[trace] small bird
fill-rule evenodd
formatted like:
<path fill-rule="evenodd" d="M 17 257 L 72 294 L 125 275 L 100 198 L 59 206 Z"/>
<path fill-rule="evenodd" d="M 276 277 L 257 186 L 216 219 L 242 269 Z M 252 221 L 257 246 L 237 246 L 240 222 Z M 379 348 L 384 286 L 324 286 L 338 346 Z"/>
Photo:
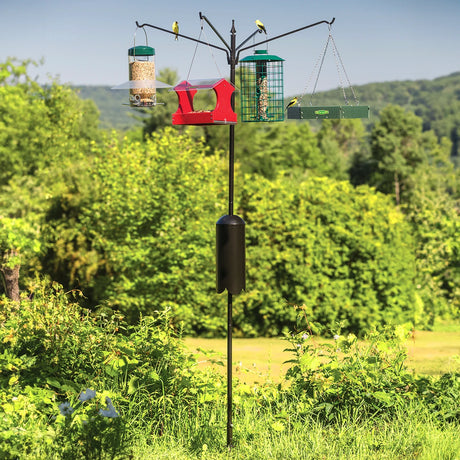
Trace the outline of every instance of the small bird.
<path fill-rule="evenodd" d="M 255 22 L 259 30 L 265 32 L 263 33 L 267 34 L 266 29 L 264 25 L 261 21 L 257 20 Z"/>
<path fill-rule="evenodd" d="M 291 99 L 291 100 L 286 107 L 286 111 L 289 107 L 291 107 L 293 106 L 297 103 L 298 99 L 299 98 L 295 97 Z"/>
<path fill-rule="evenodd" d="M 172 26 L 172 29 L 175 34 L 176 34 L 175 36 L 175 40 L 178 40 L 179 26 L 178 22 L 176 21 L 175 20 Z"/>

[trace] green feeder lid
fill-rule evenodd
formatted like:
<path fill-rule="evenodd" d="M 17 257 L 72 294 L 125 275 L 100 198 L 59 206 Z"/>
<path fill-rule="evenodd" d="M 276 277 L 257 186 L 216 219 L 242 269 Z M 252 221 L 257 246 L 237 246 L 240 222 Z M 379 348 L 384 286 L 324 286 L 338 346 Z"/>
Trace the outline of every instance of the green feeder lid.
<path fill-rule="evenodd" d="M 255 50 L 255 54 L 251 56 L 248 56 L 242 59 L 240 59 L 240 62 L 263 61 L 283 61 L 285 60 L 275 55 L 269 55 L 267 51 L 268 50 Z"/>
<path fill-rule="evenodd" d="M 128 50 L 128 56 L 151 56 L 155 55 L 155 49 L 151 47 L 142 45 L 143 46 L 137 46 L 133 47 Z"/>

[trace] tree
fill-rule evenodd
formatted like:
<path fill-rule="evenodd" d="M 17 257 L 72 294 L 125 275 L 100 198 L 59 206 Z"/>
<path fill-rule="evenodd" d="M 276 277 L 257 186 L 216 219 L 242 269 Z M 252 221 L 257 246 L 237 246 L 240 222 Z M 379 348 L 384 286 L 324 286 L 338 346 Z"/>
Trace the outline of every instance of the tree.
<path fill-rule="evenodd" d="M 0 66 L 0 270 L 3 274 L 4 288 L 7 295 L 18 300 L 19 290 L 19 269 L 25 262 L 26 268 L 23 272 L 27 273 L 36 254 L 43 245 L 43 239 L 40 233 L 43 217 L 49 204 L 49 197 L 58 190 L 63 191 L 72 180 L 72 176 L 87 153 L 87 149 L 97 135 L 97 111 L 92 101 L 81 101 L 72 90 L 56 83 L 43 87 L 39 85 L 28 76 L 28 66 L 33 65 L 31 61 L 18 62 L 13 59 L 9 59 Z"/>
<path fill-rule="evenodd" d="M 93 101 L 81 101 L 70 88 L 59 85 L 55 82 L 48 86 L 41 86 L 27 76 L 27 68 L 32 62 L 17 63 L 13 60 L 8 60 L 0 69 L 0 186 L 4 185 L 15 176 L 34 175 L 36 171 L 51 166 L 68 157 L 81 151 L 88 142 L 97 136 L 97 121 L 98 113 Z"/>
<path fill-rule="evenodd" d="M 374 163 L 374 172 L 372 182 L 376 185 L 377 189 L 386 193 L 393 193 L 398 206 L 401 202 L 402 193 L 407 192 L 407 182 L 418 166 L 424 159 L 422 147 L 422 120 L 411 112 L 407 112 L 399 106 L 389 105 L 380 114 L 380 121 L 375 124 L 371 134 L 371 152 Z"/>
<path fill-rule="evenodd" d="M 15 301 L 20 301 L 19 278 L 20 268 L 25 256 L 29 256 L 40 251 L 40 242 L 38 236 L 39 228 L 35 227 L 24 218 L 9 218 L 0 215 L 0 273 L 4 290 L 6 296 Z"/>

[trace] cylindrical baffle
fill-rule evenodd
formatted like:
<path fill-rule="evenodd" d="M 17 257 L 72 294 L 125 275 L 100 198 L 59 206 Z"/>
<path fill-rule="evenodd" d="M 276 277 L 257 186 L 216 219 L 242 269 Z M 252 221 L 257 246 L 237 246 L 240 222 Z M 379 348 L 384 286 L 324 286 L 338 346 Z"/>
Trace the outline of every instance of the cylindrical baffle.
<path fill-rule="evenodd" d="M 217 274 L 217 292 L 220 293 L 227 289 L 230 294 L 238 294 L 245 289 L 245 221 L 236 215 L 224 215 L 216 222 L 216 252 Z"/>

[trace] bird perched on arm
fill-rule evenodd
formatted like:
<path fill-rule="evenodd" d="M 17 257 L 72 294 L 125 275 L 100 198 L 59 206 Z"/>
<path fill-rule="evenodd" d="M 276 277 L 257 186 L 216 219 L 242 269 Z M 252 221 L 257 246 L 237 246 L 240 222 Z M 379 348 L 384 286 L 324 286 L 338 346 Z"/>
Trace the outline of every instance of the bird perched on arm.
<path fill-rule="evenodd" d="M 177 21 L 174 21 L 173 26 L 172 24 L 172 29 L 175 34 L 176 34 L 175 36 L 175 40 L 178 40 L 179 26 Z"/>
<path fill-rule="evenodd" d="M 263 33 L 267 34 L 266 29 L 264 25 L 261 21 L 257 20 L 255 22 L 259 30 L 265 32 Z"/>
<path fill-rule="evenodd" d="M 292 98 L 286 107 L 286 109 L 284 110 L 286 110 L 290 107 L 294 106 L 297 103 L 298 99 L 299 98 L 295 97 L 293 98 Z"/>

